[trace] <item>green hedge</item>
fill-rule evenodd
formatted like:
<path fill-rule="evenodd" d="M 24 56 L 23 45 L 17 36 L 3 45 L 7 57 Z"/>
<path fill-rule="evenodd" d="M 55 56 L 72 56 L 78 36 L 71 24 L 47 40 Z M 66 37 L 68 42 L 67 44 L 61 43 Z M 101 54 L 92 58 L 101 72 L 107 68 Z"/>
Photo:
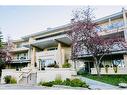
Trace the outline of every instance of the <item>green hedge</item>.
<path fill-rule="evenodd" d="M 8 75 L 4 77 L 5 83 L 8 84 L 16 84 L 17 82 L 15 78 L 9 75 Z"/>

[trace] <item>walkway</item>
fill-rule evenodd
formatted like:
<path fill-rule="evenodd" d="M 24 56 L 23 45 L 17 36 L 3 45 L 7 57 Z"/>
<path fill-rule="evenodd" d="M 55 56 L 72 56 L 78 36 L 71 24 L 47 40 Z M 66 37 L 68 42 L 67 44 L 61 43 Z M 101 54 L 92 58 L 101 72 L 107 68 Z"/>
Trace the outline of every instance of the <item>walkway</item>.
<path fill-rule="evenodd" d="M 107 89 L 111 90 L 115 89 L 113 90 L 118 89 L 122 89 L 124 88 L 119 88 L 119 87 L 108 84 L 94 80 L 84 77 L 80 76 L 77 77 L 79 78 L 83 81 L 84 81 L 88 84 L 90 89 L 99 89 L 97 90 L 101 89 L 100 90 L 102 89 L 107 90 Z"/>
<path fill-rule="evenodd" d="M 88 90 L 88 88 L 75 87 L 61 86 L 60 85 L 58 86 L 49 87 L 41 86 L 34 85 L 30 85 L 26 84 L 28 85 L 14 84 L 0 84 L 0 90 L 3 89 L 14 90 L 12 89 L 23 90 L 30 90 L 28 89 L 32 90 L 30 89 L 35 90 L 44 90 L 42 89 L 47 90 Z"/>

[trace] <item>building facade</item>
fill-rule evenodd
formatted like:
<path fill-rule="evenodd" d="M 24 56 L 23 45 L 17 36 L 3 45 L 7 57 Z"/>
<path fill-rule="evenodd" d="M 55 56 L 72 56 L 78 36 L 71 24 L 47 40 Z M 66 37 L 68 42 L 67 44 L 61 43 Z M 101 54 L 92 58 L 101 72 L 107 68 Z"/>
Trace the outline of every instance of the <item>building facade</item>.
<path fill-rule="evenodd" d="M 71 59 L 71 41 L 67 35 L 66 33 L 67 31 L 71 31 L 69 28 L 69 24 L 61 26 L 54 28 L 48 29 L 44 31 L 42 31 L 29 35 L 23 37 L 19 40 L 13 41 L 14 45 L 14 47 L 10 52 L 12 55 L 12 62 L 6 66 L 6 69 L 30 67 L 35 67 L 39 70 L 42 70 L 43 67 L 48 68 L 50 64 L 55 64 L 59 65 L 59 68 L 62 68 L 62 64 L 63 64 L 66 62 L 70 63 L 73 66 L 70 68 L 74 68 L 74 65 L 72 60 Z M 95 20 L 96 24 L 97 22 L 103 29 L 103 31 L 97 31 L 99 35 L 107 37 L 112 37 L 112 35 L 121 36 L 125 38 L 126 41 L 127 39 L 127 11 L 124 9 L 121 10 L 123 11 Z M 104 59 L 102 63 L 103 65 L 101 71 L 102 74 L 125 74 L 127 73 L 127 51 L 119 50 L 115 51 L 115 50 L 109 55 L 104 57 Z M 84 66 L 86 71 L 92 74 L 96 74 L 96 71 L 93 60 L 92 60 L 91 56 L 88 55 L 83 52 L 76 64 L 77 69 L 78 69 Z M 117 64 L 118 66 L 118 71 L 117 73 L 115 72 L 114 71 L 112 63 Z M 109 66 L 109 70 L 108 73 L 105 70 L 105 66 L 107 65 Z"/>

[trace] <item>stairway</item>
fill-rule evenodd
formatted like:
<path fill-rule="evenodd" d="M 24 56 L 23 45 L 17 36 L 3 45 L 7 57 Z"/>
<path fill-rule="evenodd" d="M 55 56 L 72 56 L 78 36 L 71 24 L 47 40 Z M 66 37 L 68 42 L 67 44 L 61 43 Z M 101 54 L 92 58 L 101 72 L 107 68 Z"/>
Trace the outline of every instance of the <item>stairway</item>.
<path fill-rule="evenodd" d="M 29 84 L 33 85 L 31 84 L 36 84 L 37 77 L 37 73 L 30 73 L 29 75 L 25 77 L 23 76 L 21 80 L 20 79 L 19 84 Z"/>
<path fill-rule="evenodd" d="M 37 78 L 37 73 L 35 68 L 26 67 L 22 69 L 22 76 L 18 83 L 19 84 L 28 84 L 33 85 L 31 84 L 36 84 Z"/>

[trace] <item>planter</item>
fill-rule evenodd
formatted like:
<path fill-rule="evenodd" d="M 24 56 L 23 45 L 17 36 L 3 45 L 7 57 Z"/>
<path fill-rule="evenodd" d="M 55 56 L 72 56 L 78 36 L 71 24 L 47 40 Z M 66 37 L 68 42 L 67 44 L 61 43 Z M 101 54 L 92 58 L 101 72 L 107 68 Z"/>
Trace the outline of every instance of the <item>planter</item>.
<path fill-rule="evenodd" d="M 105 72 L 108 73 L 108 70 L 109 66 L 107 64 L 105 67 Z"/>
<path fill-rule="evenodd" d="M 117 66 L 114 66 L 113 68 L 115 73 L 117 73 L 118 69 Z"/>

